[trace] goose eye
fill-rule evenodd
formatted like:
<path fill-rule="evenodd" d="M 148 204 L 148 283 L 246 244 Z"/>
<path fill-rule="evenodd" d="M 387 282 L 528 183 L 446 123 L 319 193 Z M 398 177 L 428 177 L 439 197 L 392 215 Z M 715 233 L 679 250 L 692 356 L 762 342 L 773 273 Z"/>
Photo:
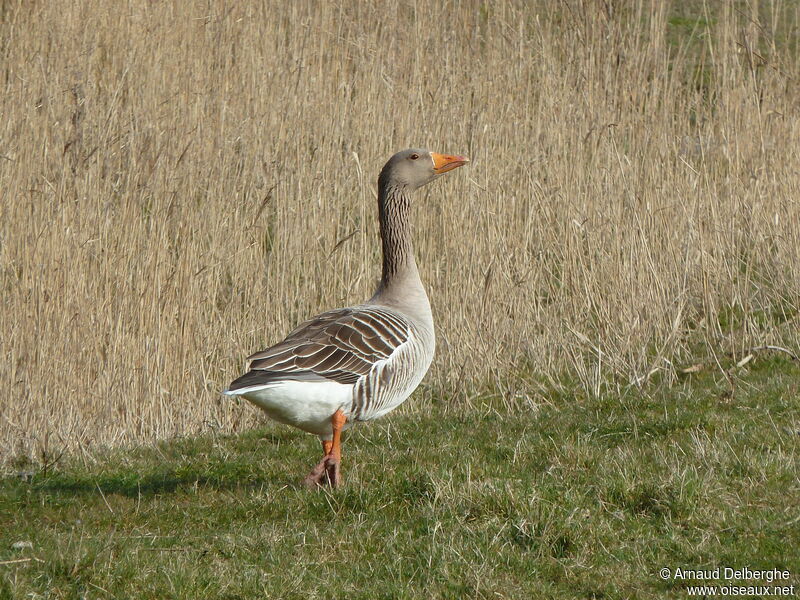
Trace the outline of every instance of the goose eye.
<path fill-rule="evenodd" d="M 412 154 L 408 157 L 412 160 L 417 160 L 419 157 L 419 155 L 415 153 L 413 154 Z"/>

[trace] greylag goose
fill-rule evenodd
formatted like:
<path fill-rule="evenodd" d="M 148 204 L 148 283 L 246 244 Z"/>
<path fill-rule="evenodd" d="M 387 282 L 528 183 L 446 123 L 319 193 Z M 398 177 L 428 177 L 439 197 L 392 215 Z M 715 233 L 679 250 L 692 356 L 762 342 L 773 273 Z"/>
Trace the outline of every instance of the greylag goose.
<path fill-rule="evenodd" d="M 467 157 L 440 154 L 421 149 L 408 149 L 397 153 L 385 164 L 378 178 L 378 210 L 383 256 L 381 280 L 373 297 L 363 304 L 325 312 L 299 325 L 282 342 L 248 357 L 249 371 L 231 383 L 225 393 L 231 396 L 241 396 L 262 409 L 273 419 L 319 436 L 322 441 L 324 457 L 303 481 L 310 487 L 328 485 L 335 487 L 340 484 L 341 432 L 357 422 L 375 419 L 393 410 L 408 398 L 426 374 L 433 358 L 435 346 L 434 327 L 430 304 L 418 272 L 412 245 L 411 193 L 443 174 L 467 163 Z"/>

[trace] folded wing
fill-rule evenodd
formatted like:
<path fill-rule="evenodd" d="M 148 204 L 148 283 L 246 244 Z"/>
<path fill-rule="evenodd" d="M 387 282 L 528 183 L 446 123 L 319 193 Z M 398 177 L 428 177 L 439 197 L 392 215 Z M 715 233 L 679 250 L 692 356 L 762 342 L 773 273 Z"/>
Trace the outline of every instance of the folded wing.
<path fill-rule="evenodd" d="M 369 374 L 375 365 L 391 357 L 395 351 L 409 340 L 411 328 L 407 320 L 393 312 L 375 306 L 357 306 L 326 312 L 300 325 L 288 335 L 286 339 L 274 346 L 250 356 L 249 372 L 232 382 L 229 391 L 266 385 L 284 380 L 317 380 L 324 379 L 346 384 L 354 384 L 362 377 Z"/>

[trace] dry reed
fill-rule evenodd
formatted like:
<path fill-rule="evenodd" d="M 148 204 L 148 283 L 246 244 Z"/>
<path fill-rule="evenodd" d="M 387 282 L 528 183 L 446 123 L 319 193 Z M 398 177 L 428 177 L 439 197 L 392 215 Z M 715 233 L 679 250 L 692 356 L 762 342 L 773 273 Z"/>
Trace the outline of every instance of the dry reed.
<path fill-rule="evenodd" d="M 0 448 L 7 459 L 188 434 L 211 428 L 237 432 L 260 418 L 255 409 L 220 398 L 219 391 L 240 372 L 245 355 L 279 339 L 293 324 L 317 311 L 363 300 L 373 291 L 379 268 L 374 180 L 383 161 L 396 150 L 411 146 L 469 154 L 474 162 L 425 190 L 415 210 L 417 256 L 438 323 L 439 351 L 425 389 L 458 406 L 481 393 L 495 393 L 514 406 L 543 400 L 558 387 L 595 393 L 639 383 L 658 369 L 667 385 L 681 365 L 765 343 L 798 347 L 800 147 L 796 4 L 780 2 L 524 2 L 161 2 L 5 2 L 0 3 L 0 48 L 4 77 L 0 129 L 0 377 L 6 390 L 0 403 Z"/>

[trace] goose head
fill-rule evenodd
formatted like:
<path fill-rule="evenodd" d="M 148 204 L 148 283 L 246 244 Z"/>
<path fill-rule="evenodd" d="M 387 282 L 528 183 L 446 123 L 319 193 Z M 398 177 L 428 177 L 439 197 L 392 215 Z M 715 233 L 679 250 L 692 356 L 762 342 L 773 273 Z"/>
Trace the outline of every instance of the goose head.
<path fill-rule="evenodd" d="M 429 183 L 443 174 L 466 164 L 470 160 L 464 156 L 440 154 L 424 149 L 405 149 L 392 156 L 381 171 L 378 185 L 390 187 L 402 187 L 415 190 Z"/>

